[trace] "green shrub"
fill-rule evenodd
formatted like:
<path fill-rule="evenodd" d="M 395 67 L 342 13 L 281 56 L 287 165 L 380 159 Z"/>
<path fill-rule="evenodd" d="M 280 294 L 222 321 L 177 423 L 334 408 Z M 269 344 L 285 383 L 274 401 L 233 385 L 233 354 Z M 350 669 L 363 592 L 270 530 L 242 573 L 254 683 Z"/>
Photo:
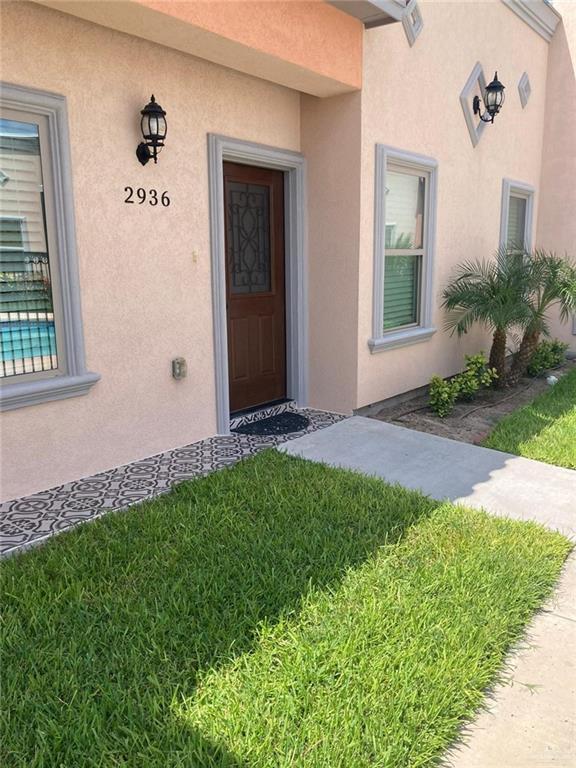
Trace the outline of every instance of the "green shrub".
<path fill-rule="evenodd" d="M 458 387 L 453 380 L 445 380 L 436 375 L 431 378 L 429 386 L 429 404 L 431 409 L 442 419 L 451 412 L 458 395 Z"/>
<path fill-rule="evenodd" d="M 498 374 L 495 368 L 489 368 L 486 358 L 483 352 L 481 352 L 475 355 L 465 355 L 466 367 L 466 371 L 471 371 L 474 375 L 479 383 L 479 386 L 483 388 L 491 386 L 498 378 Z"/>
<path fill-rule="evenodd" d="M 458 389 L 458 399 L 466 400 L 468 401 L 473 400 L 476 394 L 479 389 L 489 387 L 498 378 L 498 374 L 494 368 L 489 368 L 484 353 L 481 352 L 475 355 L 465 355 L 466 367 L 464 371 L 456 376 L 453 380 L 456 384 Z"/>
<path fill-rule="evenodd" d="M 469 401 L 473 400 L 477 392 L 480 388 L 480 382 L 476 374 L 473 370 L 466 369 L 466 370 L 456 376 L 452 380 L 452 384 L 457 388 L 457 399 L 462 400 Z"/>
<path fill-rule="evenodd" d="M 539 343 L 528 364 L 527 371 L 530 376 L 536 376 L 545 371 L 562 363 L 569 345 L 556 339 L 546 340 Z"/>
<path fill-rule="evenodd" d="M 450 380 L 445 380 L 438 376 L 432 376 L 429 387 L 429 404 L 432 410 L 439 416 L 443 418 L 450 413 L 456 400 L 472 401 L 479 389 L 489 387 L 499 376 L 494 368 L 489 368 L 484 353 L 480 351 L 479 355 L 465 355 L 466 366 L 465 370 Z"/>

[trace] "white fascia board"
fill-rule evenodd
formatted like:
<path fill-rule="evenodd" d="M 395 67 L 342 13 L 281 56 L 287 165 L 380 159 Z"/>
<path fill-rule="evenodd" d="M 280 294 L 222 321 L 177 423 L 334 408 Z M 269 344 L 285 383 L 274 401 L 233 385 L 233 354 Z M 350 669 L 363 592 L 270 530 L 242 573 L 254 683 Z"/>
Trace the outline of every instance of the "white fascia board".
<path fill-rule="evenodd" d="M 337 8 L 347 14 L 359 19 L 367 29 L 399 21 L 401 21 L 406 11 L 406 2 L 403 0 L 327 0 L 329 4 Z"/>
<path fill-rule="evenodd" d="M 550 42 L 558 24 L 561 20 L 561 16 L 555 8 L 550 4 L 544 0 L 502 0 L 503 3 L 521 19 L 544 39 L 548 42 Z"/>

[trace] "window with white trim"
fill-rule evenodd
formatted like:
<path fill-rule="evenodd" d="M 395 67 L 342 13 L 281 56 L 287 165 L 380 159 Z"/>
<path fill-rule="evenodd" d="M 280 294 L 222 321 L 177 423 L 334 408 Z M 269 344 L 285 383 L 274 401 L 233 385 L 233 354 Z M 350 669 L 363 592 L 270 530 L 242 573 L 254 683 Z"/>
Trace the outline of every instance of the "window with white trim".
<path fill-rule="evenodd" d="M 84 394 L 100 378 L 85 369 L 74 236 L 66 110 L 64 97 L 9 85 L 2 85 L 0 108 L 0 167 L 2 174 L 0 194 L 0 403 L 3 410 Z"/>
<path fill-rule="evenodd" d="M 513 254 L 522 254 L 531 250 L 532 244 L 532 235 L 534 188 L 530 185 L 520 182 L 504 179 L 502 190 L 502 202 L 500 236 L 500 250 Z"/>
<path fill-rule="evenodd" d="M 435 330 L 431 325 L 432 299 L 432 264 L 434 243 L 436 193 L 436 160 L 378 145 L 377 152 L 375 203 L 375 246 L 373 338 L 369 342 L 372 351 L 423 341 L 431 336 Z"/>

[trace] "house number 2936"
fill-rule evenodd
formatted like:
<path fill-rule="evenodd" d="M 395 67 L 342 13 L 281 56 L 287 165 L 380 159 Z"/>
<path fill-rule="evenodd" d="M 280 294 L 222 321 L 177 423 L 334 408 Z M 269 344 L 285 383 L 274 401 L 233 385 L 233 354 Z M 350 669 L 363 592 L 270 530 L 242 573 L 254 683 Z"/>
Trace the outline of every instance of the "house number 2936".
<path fill-rule="evenodd" d="M 142 205 L 147 201 L 149 205 L 154 206 L 160 204 L 165 207 L 170 206 L 170 200 L 167 191 L 160 193 L 155 189 L 134 188 L 130 186 L 123 188 L 127 195 L 124 202 L 128 204 L 137 204 Z"/>

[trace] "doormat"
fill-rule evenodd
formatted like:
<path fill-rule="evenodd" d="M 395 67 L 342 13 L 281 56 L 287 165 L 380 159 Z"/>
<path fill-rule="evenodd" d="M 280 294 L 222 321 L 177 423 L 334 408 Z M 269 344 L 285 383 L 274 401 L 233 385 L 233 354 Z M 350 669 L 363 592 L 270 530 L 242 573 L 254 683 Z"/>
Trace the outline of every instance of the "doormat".
<path fill-rule="evenodd" d="M 284 411 L 273 416 L 241 425 L 231 430 L 234 433 L 252 435 L 278 435 L 301 431 L 307 428 L 310 423 L 309 419 L 299 414 L 289 411 Z"/>

